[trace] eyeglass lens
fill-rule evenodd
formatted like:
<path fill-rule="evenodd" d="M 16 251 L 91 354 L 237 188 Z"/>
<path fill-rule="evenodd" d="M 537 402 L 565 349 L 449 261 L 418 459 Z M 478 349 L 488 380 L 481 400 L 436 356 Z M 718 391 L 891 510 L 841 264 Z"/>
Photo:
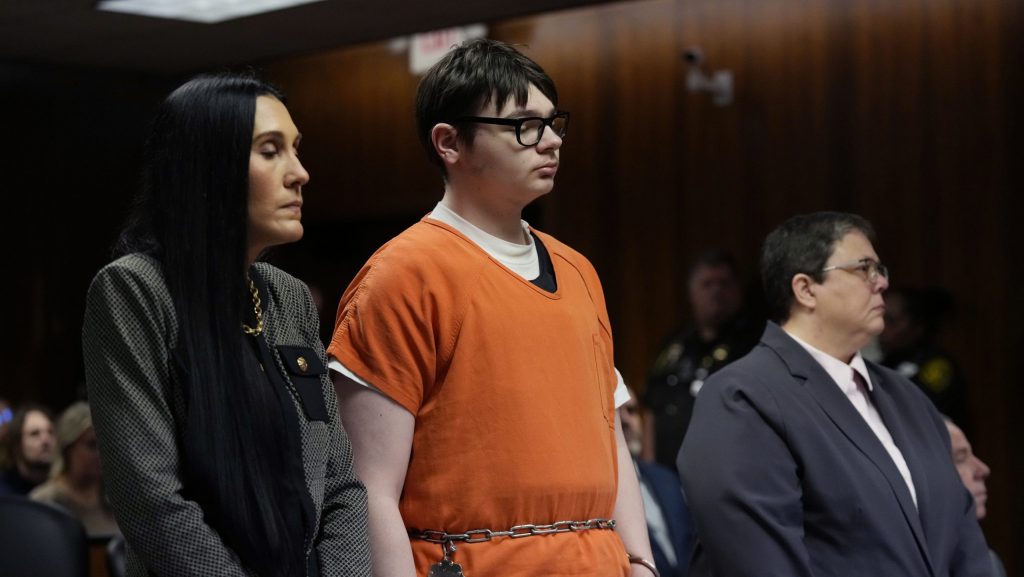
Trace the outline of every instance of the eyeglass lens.
<path fill-rule="evenodd" d="M 870 261 L 869 278 L 873 280 L 879 277 L 888 279 L 889 274 L 888 268 L 883 264 L 876 261 Z"/>
<path fill-rule="evenodd" d="M 518 136 L 521 144 L 525 146 L 531 146 L 539 143 L 544 131 L 545 125 L 550 124 L 552 130 L 560 137 L 564 137 L 566 133 L 567 123 L 567 118 L 563 116 L 555 116 L 550 119 L 534 118 L 525 119 L 520 126 Z"/>

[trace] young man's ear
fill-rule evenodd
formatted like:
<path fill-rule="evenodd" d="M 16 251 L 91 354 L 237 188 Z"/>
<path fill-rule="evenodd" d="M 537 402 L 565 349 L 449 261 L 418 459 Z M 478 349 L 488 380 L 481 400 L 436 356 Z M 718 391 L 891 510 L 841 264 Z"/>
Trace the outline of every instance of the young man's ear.
<path fill-rule="evenodd" d="M 445 123 L 438 123 L 431 129 L 431 140 L 437 154 L 446 165 L 451 165 L 458 161 L 459 155 L 462 148 L 462 144 L 458 137 L 458 131 L 453 125 Z"/>

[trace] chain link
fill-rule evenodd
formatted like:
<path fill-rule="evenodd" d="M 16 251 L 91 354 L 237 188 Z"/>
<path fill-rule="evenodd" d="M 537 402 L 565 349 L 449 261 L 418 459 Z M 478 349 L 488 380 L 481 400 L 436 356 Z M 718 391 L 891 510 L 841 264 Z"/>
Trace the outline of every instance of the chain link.
<path fill-rule="evenodd" d="M 495 531 L 488 529 L 477 529 L 468 531 L 464 533 L 449 533 L 439 530 L 410 531 L 411 537 L 437 544 L 454 542 L 477 543 L 490 541 L 496 538 L 506 537 L 514 539 L 532 536 L 600 529 L 614 529 L 617 522 L 613 519 L 595 518 L 587 521 L 560 521 L 547 525 L 526 524 L 514 526 L 506 531 Z"/>

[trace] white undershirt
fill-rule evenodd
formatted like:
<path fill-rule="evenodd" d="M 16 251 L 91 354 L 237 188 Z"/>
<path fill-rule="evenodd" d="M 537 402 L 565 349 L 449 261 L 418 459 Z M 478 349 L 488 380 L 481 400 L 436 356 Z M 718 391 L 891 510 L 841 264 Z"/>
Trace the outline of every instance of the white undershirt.
<path fill-rule="evenodd" d="M 521 244 L 509 242 L 485 232 L 447 207 L 440 201 L 428 217 L 444 223 L 454 228 L 475 243 L 492 257 L 524 279 L 532 281 L 540 275 L 540 269 L 538 253 L 533 237 L 530 233 L 528 223 L 524 220 L 520 220 L 528 244 Z"/>
<path fill-rule="evenodd" d="M 805 342 L 792 334 L 786 332 L 801 346 L 825 369 L 869 426 L 890 456 L 907 485 L 915 505 L 917 505 L 916 494 L 911 474 L 902 453 L 893 440 L 877 409 L 854 379 L 853 371 L 857 372 L 863 379 L 868 391 L 874 390 L 865 362 L 860 352 L 856 353 L 849 365 Z"/>
<path fill-rule="evenodd" d="M 447 224 L 471 240 L 493 258 L 521 277 L 529 281 L 536 279 L 540 275 L 538 251 L 526 221 L 520 221 L 529 243 L 525 245 L 509 242 L 494 236 L 480 229 L 439 202 L 431 213 L 428 218 Z M 357 376 L 331 355 L 328 364 L 329 368 L 364 386 L 379 390 L 374 386 Z M 629 400 L 630 396 L 621 373 L 615 368 L 617 384 L 614 394 L 615 407 L 619 408 Z"/>

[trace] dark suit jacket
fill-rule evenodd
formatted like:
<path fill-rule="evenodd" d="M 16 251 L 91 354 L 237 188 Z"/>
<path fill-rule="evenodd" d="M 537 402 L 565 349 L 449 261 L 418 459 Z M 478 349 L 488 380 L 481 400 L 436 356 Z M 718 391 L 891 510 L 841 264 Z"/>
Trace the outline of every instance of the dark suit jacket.
<path fill-rule="evenodd" d="M 668 534 L 677 562 L 676 567 L 670 564 L 659 543 L 651 535 L 650 542 L 655 563 L 662 577 L 686 577 L 693 540 L 693 528 L 691 519 L 683 497 L 680 481 L 675 472 L 657 463 L 636 461 L 640 480 L 648 488 L 660 507 L 667 527 Z"/>
<path fill-rule="evenodd" d="M 992 572 L 986 545 L 975 516 L 973 499 L 962 484 L 952 463 L 949 438 L 941 417 L 915 385 L 891 370 L 867 362 L 874 389 L 871 398 L 909 466 L 917 496 L 917 508 L 897 468 L 873 432 L 830 376 L 801 346 L 774 323 L 769 323 L 759 344 L 750 354 L 714 375 L 702 389 L 677 463 L 697 530 L 698 544 L 690 575 L 728 577 L 868 576 L 891 577 L 988 576 Z"/>

